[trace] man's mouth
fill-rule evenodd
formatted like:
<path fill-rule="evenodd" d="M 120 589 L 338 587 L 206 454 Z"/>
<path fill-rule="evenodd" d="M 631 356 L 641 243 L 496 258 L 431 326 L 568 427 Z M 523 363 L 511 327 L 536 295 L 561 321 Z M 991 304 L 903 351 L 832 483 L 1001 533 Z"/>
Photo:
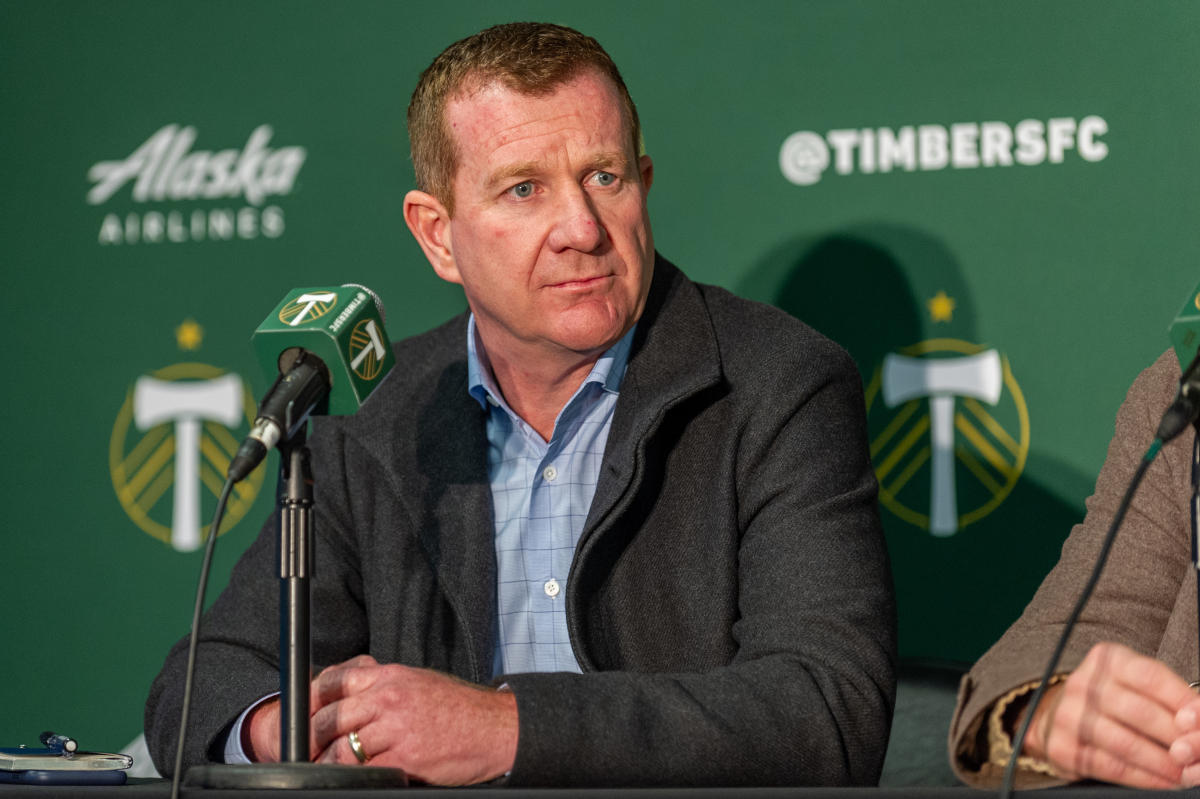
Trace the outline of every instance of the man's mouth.
<path fill-rule="evenodd" d="M 548 284 L 549 288 L 568 290 L 585 290 L 599 286 L 603 282 L 609 279 L 612 275 L 600 275 L 596 276 L 583 278 L 575 278 L 559 282 Z"/>

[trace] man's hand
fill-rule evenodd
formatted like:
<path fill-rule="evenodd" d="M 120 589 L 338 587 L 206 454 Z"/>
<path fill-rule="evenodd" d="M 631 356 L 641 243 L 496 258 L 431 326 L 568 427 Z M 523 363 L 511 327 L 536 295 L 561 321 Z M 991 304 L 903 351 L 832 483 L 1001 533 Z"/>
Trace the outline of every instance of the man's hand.
<path fill-rule="evenodd" d="M 414 780 L 441 785 L 462 785 L 494 779 L 510 771 L 515 758 L 518 731 L 516 701 L 512 694 L 470 684 L 441 673 L 393 664 L 382 665 L 369 656 L 363 655 L 322 671 L 311 683 L 312 751 L 317 762 L 359 764 L 346 736 L 355 730 L 371 765 L 401 768 Z"/>
<path fill-rule="evenodd" d="M 349 745 L 348 734 L 355 730 L 371 765 L 403 769 L 411 779 L 439 785 L 461 785 L 493 779 L 510 771 L 515 757 L 518 730 L 516 703 L 513 694 L 480 687 L 434 671 L 395 665 L 382 665 L 366 654 L 322 671 L 311 683 L 311 749 L 314 761 L 355 765 L 359 763 Z M 243 747 L 252 762 L 275 762 L 279 761 L 280 700 L 276 696 L 253 709 L 243 726 Z"/>
<path fill-rule="evenodd" d="M 1138 654 L 1123 645 L 1105 642 L 1096 644 L 1065 682 L 1049 687 L 1036 711 L 1022 753 L 1051 763 L 1061 777 L 1073 780 L 1094 779 L 1147 789 L 1166 789 L 1179 787 L 1185 765 L 1192 761 L 1180 762 L 1172 745 L 1181 734 L 1175 718 L 1186 706 L 1200 710 L 1195 694 L 1187 683 L 1162 662 Z M 1200 732 L 1194 732 L 1195 752 L 1200 753 Z"/>
<path fill-rule="evenodd" d="M 1180 734 L 1170 747 L 1170 755 L 1184 767 L 1181 780 L 1184 787 L 1193 787 L 1200 784 L 1200 699 L 1193 694 L 1193 698 L 1176 714 L 1175 721 Z"/>
<path fill-rule="evenodd" d="M 281 703 L 278 695 L 261 703 L 250 711 L 242 727 L 242 748 L 250 762 L 271 763 L 280 761 Z"/>

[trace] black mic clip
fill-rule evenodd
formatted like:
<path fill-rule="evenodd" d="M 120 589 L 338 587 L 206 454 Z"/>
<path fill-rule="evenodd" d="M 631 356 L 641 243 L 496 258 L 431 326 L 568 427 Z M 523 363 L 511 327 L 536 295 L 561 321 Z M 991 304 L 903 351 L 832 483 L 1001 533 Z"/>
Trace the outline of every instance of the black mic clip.
<path fill-rule="evenodd" d="M 1175 400 L 1163 416 L 1155 437 L 1164 444 L 1177 436 L 1189 425 L 1200 419 L 1200 350 L 1192 362 L 1183 372 L 1180 379 L 1180 386 Z"/>
<path fill-rule="evenodd" d="M 327 404 L 331 382 L 330 372 L 325 363 L 313 353 L 298 347 L 290 347 L 279 355 L 279 375 L 261 402 L 255 422 L 230 463 L 226 478 L 236 482 L 244 479 L 280 441 L 288 441 L 306 422 L 312 413 L 323 413 Z"/>

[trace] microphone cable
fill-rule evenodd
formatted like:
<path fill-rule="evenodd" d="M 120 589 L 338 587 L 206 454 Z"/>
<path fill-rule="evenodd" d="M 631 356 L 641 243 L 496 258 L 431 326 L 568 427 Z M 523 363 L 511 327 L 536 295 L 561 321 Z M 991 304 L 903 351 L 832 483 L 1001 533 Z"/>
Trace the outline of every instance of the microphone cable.
<path fill-rule="evenodd" d="M 1191 543 L 1192 565 L 1197 574 L 1197 614 L 1200 619 L 1200 423 L 1193 422 L 1196 429 L 1196 435 L 1193 442 L 1193 448 L 1191 470 L 1192 495 L 1190 503 L 1190 515 L 1192 539 Z M 1197 683 L 1190 683 L 1193 689 L 1200 687 Z"/>
<path fill-rule="evenodd" d="M 999 796 L 1003 799 L 1007 799 L 1011 796 L 1017 761 L 1036 710 L 1055 671 L 1070 636 L 1084 608 L 1095 588 L 1109 555 L 1114 540 L 1133 498 L 1149 467 L 1163 446 L 1162 439 L 1156 438 L 1143 456 L 1119 505 L 1104 539 L 1093 570 L 1064 626 L 1061 636 L 1025 713 L 1023 720 L 1013 741 L 1012 750 L 1004 774 Z"/>
<path fill-rule="evenodd" d="M 1186 387 L 1181 386 L 1180 395 L 1164 415 L 1156 432 L 1156 437 L 1144 454 L 1115 513 L 1100 549 L 1096 563 L 1071 613 L 1066 620 L 1063 631 L 1038 686 L 1031 699 L 1013 742 L 1012 749 L 1004 774 L 999 795 L 1003 799 L 1007 799 L 1011 796 L 1018 758 L 1037 708 L 1056 669 L 1070 635 L 1099 580 L 1117 533 L 1135 494 L 1151 464 L 1166 442 L 1171 440 L 1195 420 L 1197 402 L 1187 396 Z M 1194 449 L 1193 460 L 1199 457 L 1200 449 Z M 1180 407 L 1186 401 L 1190 407 Z M 1196 543 L 1192 543 L 1194 557 Z M 1198 588 L 1198 602 L 1200 602 L 1200 588 Z M 1193 469 L 1193 482 L 1197 478 Z M 1194 363 L 1200 361 L 1199 353 Z M 1200 440 L 1195 446 L 1200 447 Z"/>
<path fill-rule="evenodd" d="M 171 799 L 178 799 L 182 773 L 182 763 L 193 685 L 193 679 L 197 652 L 198 636 L 205 595 L 219 528 L 229 497 L 236 482 L 234 479 L 227 479 L 220 494 L 206 545 L 199 577 L 192 620 L 185 675 L 185 680 L 179 732 L 170 795 Z"/>
<path fill-rule="evenodd" d="M 1153 441 L 1144 454 L 1115 513 L 1100 549 L 1096 563 L 1071 613 L 1065 622 L 1063 631 L 1025 713 L 1014 740 L 999 792 L 1000 799 L 1007 799 L 1011 796 L 1018 758 L 1036 710 L 1056 669 L 1070 635 L 1099 580 L 1117 533 L 1135 494 L 1151 464 L 1164 445 L 1196 422 L 1200 412 L 1200 389 L 1196 376 L 1200 366 L 1200 352 L 1197 352 L 1190 366 L 1184 370 L 1176 398 L 1161 419 Z M 1200 460 L 1200 439 L 1193 448 L 1193 487 L 1197 486 L 1196 462 Z M 1200 545 L 1193 539 L 1193 562 L 1200 568 L 1196 548 Z M 1193 496 L 1193 514 L 1197 513 L 1196 500 Z M 1198 586 L 1198 605 L 1200 605 L 1200 586 Z"/>

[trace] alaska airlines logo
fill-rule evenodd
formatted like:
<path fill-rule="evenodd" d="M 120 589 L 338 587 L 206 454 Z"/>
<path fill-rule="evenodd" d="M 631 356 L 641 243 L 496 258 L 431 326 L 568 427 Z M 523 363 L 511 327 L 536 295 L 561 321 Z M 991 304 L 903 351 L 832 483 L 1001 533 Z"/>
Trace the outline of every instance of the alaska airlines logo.
<path fill-rule="evenodd" d="M 134 202 L 207 199 L 242 196 L 253 205 L 261 205 L 268 196 L 289 194 L 306 156 L 305 148 L 293 146 L 272 150 L 268 147 L 273 131 L 269 125 L 260 125 L 252 131 L 242 150 L 228 149 L 215 152 L 191 149 L 198 135 L 195 127 L 169 124 L 156 132 L 124 160 L 98 162 L 89 169 L 88 178 L 97 184 L 88 192 L 87 201 L 93 205 L 103 204 L 128 182 L 134 181 L 132 195 Z"/>
<path fill-rule="evenodd" d="M 262 206 L 269 198 L 290 195 L 307 154 L 304 147 L 289 146 L 272 149 L 269 145 L 273 132 L 269 125 L 260 125 L 251 132 L 242 149 L 192 150 L 198 135 L 195 127 L 170 124 L 159 129 L 129 155 L 121 160 L 103 160 L 92 165 L 87 176 L 94 184 L 85 197 L 89 205 L 102 205 L 113 199 L 122 188 L 132 183 L 131 198 L 134 203 L 169 203 L 167 210 L 107 214 L 100 225 L 100 244 L 125 244 L 265 238 L 278 238 L 284 231 L 284 212 L 278 204 Z M 248 205 L 241 207 L 180 208 L 182 202 L 227 200 L 241 197 Z"/>
<path fill-rule="evenodd" d="M 244 430 L 248 428 L 255 412 L 254 399 L 239 376 L 202 363 L 180 363 L 139 377 L 130 388 L 114 422 L 109 451 L 110 474 L 118 500 L 129 517 L 142 531 L 184 553 L 199 548 L 211 513 L 224 482 L 224 476 Z M 233 490 L 219 534 L 227 532 L 248 512 L 261 487 L 264 473 L 260 467 Z M 180 347 L 194 349 L 200 332 L 197 323 L 188 320 L 177 331 Z"/>
<path fill-rule="evenodd" d="M 780 148 L 779 163 L 783 176 L 794 185 L 806 186 L 816 184 L 831 164 L 838 175 L 887 173 L 897 170 L 910 172 L 1020 165 L 1030 166 L 1064 162 L 1072 149 L 1086 162 L 1098 162 L 1108 157 L 1108 145 L 1099 138 L 1108 133 L 1108 124 L 1102 117 L 1091 115 L 1077 121 L 1073 118 L 1026 119 L 1013 126 L 1001 121 L 953 123 L 948 127 L 936 124 L 909 125 L 894 129 L 890 127 L 830 130 L 823 135 L 812 131 L 798 131 L 787 137 Z"/>
<path fill-rule="evenodd" d="M 949 536 L 988 515 L 1006 499 L 1022 473 L 1029 448 L 1029 421 L 1025 401 L 1006 358 L 996 350 L 954 339 L 932 339 L 887 355 L 866 388 L 868 419 L 872 433 L 871 454 L 880 487 L 880 502 L 898 517 L 937 536 Z"/>

